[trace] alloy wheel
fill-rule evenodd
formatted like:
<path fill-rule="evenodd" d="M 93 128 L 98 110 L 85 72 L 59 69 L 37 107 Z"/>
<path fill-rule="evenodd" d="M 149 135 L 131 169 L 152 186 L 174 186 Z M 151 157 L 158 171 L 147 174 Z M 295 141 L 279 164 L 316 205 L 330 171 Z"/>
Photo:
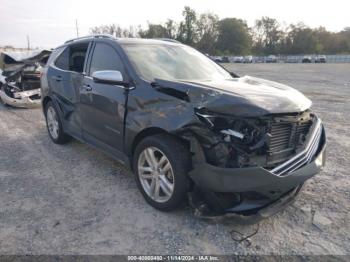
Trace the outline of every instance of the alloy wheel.
<path fill-rule="evenodd" d="M 56 112 L 53 107 L 49 106 L 47 110 L 46 118 L 47 122 L 48 129 L 52 138 L 57 139 L 59 135 L 59 125 L 57 116 Z"/>
<path fill-rule="evenodd" d="M 175 182 L 173 169 L 169 160 L 166 156 L 162 151 L 155 147 L 148 147 L 141 152 L 138 161 L 138 173 L 141 184 L 144 190 L 149 197 L 158 203 L 162 203 L 166 202 L 170 199 L 173 194 L 174 190 Z"/>

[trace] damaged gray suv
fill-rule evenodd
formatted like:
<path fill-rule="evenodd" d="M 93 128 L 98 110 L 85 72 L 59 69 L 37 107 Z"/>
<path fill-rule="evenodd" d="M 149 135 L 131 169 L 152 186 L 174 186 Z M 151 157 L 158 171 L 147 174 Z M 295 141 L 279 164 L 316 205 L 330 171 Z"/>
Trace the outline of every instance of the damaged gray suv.
<path fill-rule="evenodd" d="M 325 132 L 321 121 L 310 109 L 311 101 L 295 89 L 273 82 L 248 76 L 240 77 L 227 71 L 207 57 L 194 49 L 172 40 L 118 39 L 103 34 L 70 40 L 54 50 L 41 77 L 42 102 L 49 135 L 55 144 L 63 144 L 73 137 L 100 149 L 132 168 L 139 188 L 148 203 L 159 210 L 169 211 L 178 207 L 187 199 L 203 215 L 216 215 L 233 213 L 245 216 L 251 215 L 262 216 L 275 213 L 292 201 L 299 192 L 305 181 L 319 172 L 325 163 Z"/>

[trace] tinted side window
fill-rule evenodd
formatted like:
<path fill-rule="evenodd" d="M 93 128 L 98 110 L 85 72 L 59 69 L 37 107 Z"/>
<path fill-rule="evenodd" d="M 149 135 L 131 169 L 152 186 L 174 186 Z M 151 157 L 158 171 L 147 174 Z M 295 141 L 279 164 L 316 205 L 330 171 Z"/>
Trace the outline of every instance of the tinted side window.
<path fill-rule="evenodd" d="M 80 73 L 82 73 L 84 69 L 84 66 L 87 52 L 89 43 L 84 43 L 80 44 L 72 45 L 70 46 L 69 63 L 69 70 L 72 71 Z"/>
<path fill-rule="evenodd" d="M 82 73 L 84 69 L 84 65 L 87 51 L 88 49 L 89 43 L 82 43 L 80 44 L 73 45 L 66 47 L 66 48 L 59 56 L 55 61 L 55 65 L 62 70 L 71 71 Z"/>
<path fill-rule="evenodd" d="M 120 71 L 124 76 L 123 64 L 119 56 L 115 50 L 110 46 L 106 44 L 102 43 L 97 43 L 95 47 L 90 67 L 90 76 L 91 76 L 93 72 L 97 71 L 106 70 L 115 70 Z"/>
<path fill-rule="evenodd" d="M 69 48 L 66 48 L 60 55 L 56 60 L 55 62 L 55 66 L 63 70 L 69 70 Z"/>

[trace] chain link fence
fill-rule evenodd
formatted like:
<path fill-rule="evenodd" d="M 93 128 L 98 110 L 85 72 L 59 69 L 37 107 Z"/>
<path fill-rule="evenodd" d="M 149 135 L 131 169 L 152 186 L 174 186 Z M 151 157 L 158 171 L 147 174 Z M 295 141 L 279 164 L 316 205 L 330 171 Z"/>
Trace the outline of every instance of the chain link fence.
<path fill-rule="evenodd" d="M 276 56 L 277 62 L 292 63 L 302 63 L 304 58 L 310 58 L 312 63 L 314 63 L 317 56 L 318 55 L 278 55 Z M 327 64 L 328 63 L 350 63 L 350 55 L 325 55 Z M 264 62 L 268 61 L 268 56 L 256 56 L 258 57 L 254 57 L 254 62 Z"/>

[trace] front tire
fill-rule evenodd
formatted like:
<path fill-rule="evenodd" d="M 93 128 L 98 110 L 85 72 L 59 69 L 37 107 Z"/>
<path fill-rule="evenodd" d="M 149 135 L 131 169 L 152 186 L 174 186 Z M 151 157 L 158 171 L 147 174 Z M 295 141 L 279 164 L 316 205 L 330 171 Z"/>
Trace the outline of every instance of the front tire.
<path fill-rule="evenodd" d="M 50 137 L 53 142 L 57 144 L 64 144 L 68 142 L 71 138 L 70 136 L 65 133 L 64 133 L 61 121 L 57 110 L 53 103 L 51 101 L 49 102 L 48 102 L 45 108 L 45 114 L 47 129 Z"/>
<path fill-rule="evenodd" d="M 163 134 L 147 137 L 137 145 L 133 159 L 133 167 L 138 187 L 147 202 L 156 209 L 163 211 L 170 211 L 179 207 L 184 201 L 189 190 L 190 181 L 187 175 L 190 167 L 190 163 L 189 150 L 181 143 L 172 136 Z"/>

